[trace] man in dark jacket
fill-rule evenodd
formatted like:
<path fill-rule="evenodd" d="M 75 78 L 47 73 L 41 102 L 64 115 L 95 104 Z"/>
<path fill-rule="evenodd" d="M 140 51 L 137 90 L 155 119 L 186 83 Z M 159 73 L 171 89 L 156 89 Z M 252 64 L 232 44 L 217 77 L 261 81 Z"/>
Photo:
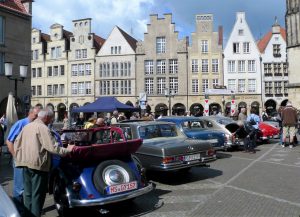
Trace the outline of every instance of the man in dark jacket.
<path fill-rule="evenodd" d="M 297 113 L 296 109 L 292 107 L 292 103 L 289 101 L 288 101 L 285 108 L 282 111 L 281 115 L 282 119 L 283 133 L 283 142 L 282 147 L 285 147 L 286 144 L 288 144 L 290 148 L 293 148 L 294 138 L 296 134 L 296 127 L 298 120 Z M 289 136 L 289 143 L 286 142 L 286 138 L 288 134 Z"/>
<path fill-rule="evenodd" d="M 239 127 L 235 133 L 233 133 L 234 137 L 236 135 L 244 140 L 244 146 L 245 152 L 254 153 L 256 153 L 255 149 L 256 139 L 256 130 L 251 124 L 249 121 L 244 121 L 239 120 L 237 123 Z"/>

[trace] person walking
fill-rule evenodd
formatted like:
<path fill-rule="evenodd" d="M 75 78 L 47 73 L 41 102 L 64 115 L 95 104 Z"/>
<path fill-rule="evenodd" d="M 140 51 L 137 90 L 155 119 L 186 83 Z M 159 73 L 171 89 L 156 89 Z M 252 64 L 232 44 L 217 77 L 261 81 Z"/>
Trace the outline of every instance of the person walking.
<path fill-rule="evenodd" d="M 283 109 L 281 114 L 283 130 L 283 142 L 282 147 L 285 147 L 285 145 L 289 145 L 290 148 L 293 148 L 294 142 L 294 138 L 296 134 L 296 126 L 298 122 L 297 112 L 295 108 L 292 107 L 292 105 L 291 101 L 288 101 L 285 108 Z M 289 136 L 289 141 L 287 144 L 286 138 L 288 134 Z"/>
<path fill-rule="evenodd" d="M 266 109 L 263 109 L 262 113 L 262 117 L 261 115 L 263 121 L 267 121 L 269 118 L 268 113 L 267 115 Z"/>
<path fill-rule="evenodd" d="M 259 131 L 259 124 L 261 121 L 260 117 L 256 114 L 256 110 L 255 108 L 251 108 L 250 113 L 250 115 L 248 115 L 246 121 L 250 123 L 253 127 L 255 130 L 254 137 L 252 141 L 253 143 L 253 145 L 254 149 L 256 147 L 257 135 Z"/>
<path fill-rule="evenodd" d="M 240 112 L 238 116 L 238 120 L 245 121 L 246 121 L 247 117 L 246 112 L 246 108 L 242 107 Z"/>
<path fill-rule="evenodd" d="M 11 128 L 8 135 L 6 142 L 9 151 L 13 157 L 15 157 L 14 144 L 15 141 L 17 137 L 25 126 L 36 119 L 39 111 L 40 111 L 40 107 L 35 107 L 30 109 L 27 117 L 16 122 Z M 13 199 L 17 206 L 18 207 L 20 208 L 20 212 L 22 212 L 23 194 L 24 189 L 23 180 L 23 169 L 21 168 L 16 168 L 15 165 L 15 161 L 13 164 Z"/>
<path fill-rule="evenodd" d="M 64 114 L 63 124 L 63 128 L 61 129 L 69 129 L 70 127 L 69 121 L 68 114 L 66 111 Z"/>
<path fill-rule="evenodd" d="M 26 125 L 16 139 L 14 144 L 15 156 L 15 161 L 16 167 L 20 167 L 24 168 L 23 174 L 24 186 L 24 204 L 29 216 L 40 217 L 46 196 L 48 181 L 48 175 L 51 165 L 51 154 L 56 154 L 63 156 L 71 152 L 74 146 L 75 145 L 70 145 L 66 148 L 61 147 L 56 143 L 54 138 L 51 134 L 50 130 L 47 125 L 48 125 L 53 121 L 54 115 L 53 111 L 49 109 L 44 109 L 39 112 L 36 120 Z"/>
<path fill-rule="evenodd" d="M 283 133 L 282 118 L 282 112 L 285 107 L 284 106 L 280 106 L 278 110 L 278 112 L 276 118 L 276 122 L 277 120 L 279 125 L 280 131 L 280 140 L 279 145 L 283 146 L 281 145 L 285 144 L 283 142 Z"/>

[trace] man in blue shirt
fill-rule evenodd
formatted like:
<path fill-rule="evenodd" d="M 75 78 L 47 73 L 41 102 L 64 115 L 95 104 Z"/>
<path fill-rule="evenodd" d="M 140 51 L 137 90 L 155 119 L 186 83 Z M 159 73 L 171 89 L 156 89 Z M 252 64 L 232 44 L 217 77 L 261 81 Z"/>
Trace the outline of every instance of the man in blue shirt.
<path fill-rule="evenodd" d="M 251 142 L 249 143 L 250 145 L 250 149 L 254 151 L 251 153 L 255 153 L 256 142 L 257 138 L 257 134 L 259 130 L 259 124 L 261 121 L 260 117 L 256 114 L 256 110 L 255 108 L 251 108 L 250 113 L 250 115 L 248 116 L 246 121 L 250 123 L 255 130 L 255 132 Z"/>
<path fill-rule="evenodd" d="M 38 113 L 40 109 L 39 107 L 35 107 L 30 109 L 27 117 L 18 121 L 12 126 L 8 135 L 6 143 L 8 147 L 9 152 L 11 153 L 13 157 L 15 156 L 14 147 L 14 142 L 17 137 L 21 132 L 24 127 L 25 126 L 37 118 Z M 24 188 L 23 183 L 23 169 L 21 168 L 16 168 L 14 164 L 13 167 L 14 171 L 13 190 L 13 198 L 15 202 L 20 202 L 22 205 L 22 196 Z"/>

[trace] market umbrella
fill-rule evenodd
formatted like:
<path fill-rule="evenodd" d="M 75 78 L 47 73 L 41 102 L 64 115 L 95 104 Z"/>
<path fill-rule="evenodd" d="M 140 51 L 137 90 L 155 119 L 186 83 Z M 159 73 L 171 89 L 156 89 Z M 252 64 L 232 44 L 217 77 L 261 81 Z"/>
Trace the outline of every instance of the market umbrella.
<path fill-rule="evenodd" d="M 16 110 L 15 104 L 15 100 L 12 93 L 10 92 L 8 96 L 6 111 L 7 127 L 5 138 L 8 134 L 12 125 L 16 122 L 18 121 L 17 111 Z"/>

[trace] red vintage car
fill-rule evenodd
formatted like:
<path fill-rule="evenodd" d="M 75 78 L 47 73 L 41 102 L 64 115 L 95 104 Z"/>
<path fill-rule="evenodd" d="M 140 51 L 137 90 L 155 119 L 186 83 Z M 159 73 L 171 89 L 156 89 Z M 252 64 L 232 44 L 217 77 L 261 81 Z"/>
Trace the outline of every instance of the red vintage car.
<path fill-rule="evenodd" d="M 262 122 L 260 122 L 259 125 L 259 129 L 260 131 L 258 135 L 258 138 L 263 141 L 266 140 L 273 138 L 279 138 L 280 130 L 273 126 L 269 124 Z"/>

